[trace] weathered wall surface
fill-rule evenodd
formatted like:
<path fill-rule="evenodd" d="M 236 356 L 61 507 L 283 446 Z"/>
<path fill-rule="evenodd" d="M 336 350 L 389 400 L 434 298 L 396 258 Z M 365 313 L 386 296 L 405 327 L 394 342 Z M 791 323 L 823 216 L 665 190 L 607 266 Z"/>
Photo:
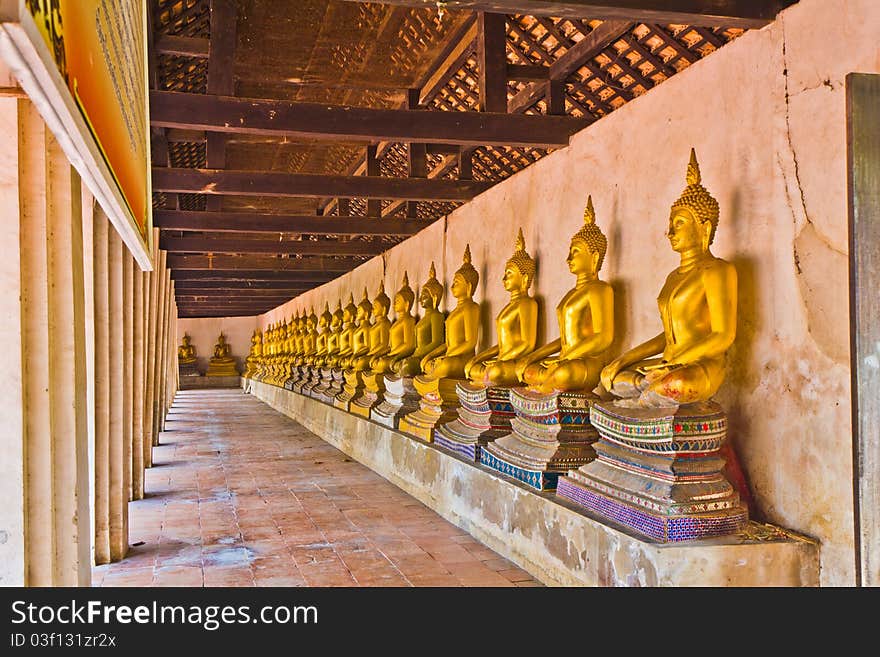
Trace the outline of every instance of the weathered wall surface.
<path fill-rule="evenodd" d="M 240 372 L 244 372 L 244 361 L 250 351 L 253 332 L 258 328 L 257 316 L 245 317 L 178 319 L 176 345 L 181 344 L 184 333 L 188 333 L 196 349 L 197 363 L 200 372 L 205 373 L 215 345 L 221 331 L 225 334 L 226 340 L 230 345 L 231 353 L 235 358 Z"/>
<path fill-rule="evenodd" d="M 437 223 L 346 276 L 303 295 L 259 318 L 261 328 L 302 308 L 330 302 L 353 291 L 357 301 L 366 283 L 372 297 L 382 273 L 389 296 L 398 288 L 404 268 L 414 283 L 423 281 L 432 258 L 447 289 L 467 242 L 482 278 L 475 298 L 483 303 L 483 346 L 495 342 L 493 318 L 507 300 L 500 279 L 518 228 L 522 226 L 528 251 L 539 261 L 534 291 L 544 308 L 541 342 L 557 337 L 553 307 L 574 281 L 564 262 L 570 237 L 579 229 L 586 196 L 592 194 L 598 222 L 610 240 L 602 276 L 616 287 L 616 340 L 610 356 L 662 331 L 655 300 L 667 273 L 677 266 L 677 258 L 664 236 L 669 209 L 684 187 L 689 148 L 696 148 L 705 186 L 721 204 L 721 219 L 712 252 L 735 263 L 739 276 L 738 338 L 730 356 L 728 377 L 717 397 L 731 416 L 730 440 L 740 458 L 755 501 L 753 516 L 800 531 L 821 541 L 822 585 L 854 584 L 852 474 L 848 326 L 845 76 L 849 71 L 880 72 L 876 35 L 880 6 L 873 0 L 801 0 L 766 28 L 749 33 L 573 137 L 570 147 L 556 152 L 480 196 Z"/>

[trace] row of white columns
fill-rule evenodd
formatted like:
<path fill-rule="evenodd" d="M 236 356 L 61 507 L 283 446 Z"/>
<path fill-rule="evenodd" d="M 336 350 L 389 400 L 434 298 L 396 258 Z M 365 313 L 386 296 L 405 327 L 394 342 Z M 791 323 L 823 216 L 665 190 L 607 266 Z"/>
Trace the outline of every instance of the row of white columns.
<path fill-rule="evenodd" d="M 0 585 L 53 586 L 89 586 L 92 566 L 123 558 L 128 550 L 128 502 L 144 496 L 144 469 L 152 465 L 152 453 L 177 386 L 176 357 L 176 307 L 172 282 L 163 251 L 153 250 L 154 271 L 142 272 L 102 210 L 97 206 L 29 100 L 22 98 L 0 98 L 0 202 L 4 209 L 3 256 L 0 260 L 0 341 L 6 356 L 0 382 Z"/>

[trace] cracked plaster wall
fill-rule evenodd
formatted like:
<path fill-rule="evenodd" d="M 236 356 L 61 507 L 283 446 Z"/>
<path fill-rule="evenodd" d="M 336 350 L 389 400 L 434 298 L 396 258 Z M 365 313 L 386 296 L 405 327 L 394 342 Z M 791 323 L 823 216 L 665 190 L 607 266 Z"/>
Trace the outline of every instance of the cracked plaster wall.
<path fill-rule="evenodd" d="M 750 32 L 574 136 L 569 147 L 553 153 L 456 210 L 451 215 L 347 275 L 306 294 L 258 318 L 262 328 L 301 309 L 355 293 L 356 302 L 366 283 L 372 297 L 382 273 L 390 297 L 399 286 L 404 268 L 414 288 L 423 281 L 433 258 L 440 278 L 448 285 L 468 242 L 481 278 L 476 298 L 483 306 L 482 345 L 489 346 L 495 339 L 493 318 L 507 300 L 500 280 L 518 228 L 523 227 L 527 249 L 539 262 L 534 292 L 542 307 L 541 343 L 558 336 L 553 307 L 574 281 L 564 264 L 570 238 L 579 228 L 587 194 L 592 194 L 598 222 L 610 240 L 602 276 L 616 287 L 616 338 L 611 357 L 662 330 L 655 300 L 665 277 L 678 263 L 664 235 L 670 205 L 682 191 L 689 149 L 695 146 L 706 187 L 721 204 L 721 219 L 712 252 L 736 264 L 739 277 L 738 338 L 729 356 L 728 376 L 717 397 L 731 416 L 730 440 L 741 461 L 754 500 L 753 517 L 799 531 L 821 541 L 821 585 L 842 586 L 854 584 L 853 517 L 848 320 L 845 76 L 851 71 L 880 72 L 880 54 L 876 40 L 880 6 L 875 0 L 801 0 L 763 29 Z"/>

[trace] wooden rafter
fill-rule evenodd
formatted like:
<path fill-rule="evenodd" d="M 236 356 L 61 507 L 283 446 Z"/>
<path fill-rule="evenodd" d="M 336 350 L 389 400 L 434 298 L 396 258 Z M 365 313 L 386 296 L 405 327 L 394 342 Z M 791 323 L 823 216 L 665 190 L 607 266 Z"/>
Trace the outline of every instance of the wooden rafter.
<path fill-rule="evenodd" d="M 511 146 L 562 147 L 568 144 L 570 136 L 588 125 L 583 120 L 570 117 L 513 116 L 503 113 L 472 114 L 463 112 L 429 112 L 417 110 L 391 110 L 272 100 L 154 91 L 151 95 L 151 126 L 245 134 L 262 134 L 301 138 L 375 142 L 379 141 Z"/>
<path fill-rule="evenodd" d="M 301 240 L 232 239 L 207 235 L 196 237 L 170 237 L 163 231 L 160 241 L 160 247 L 171 253 L 178 253 L 253 254 L 329 255 L 377 255 L 390 248 L 392 244 L 375 241 L 349 240 L 323 240 L 319 241 Z"/>
<path fill-rule="evenodd" d="M 465 10 L 580 19 L 619 20 L 709 26 L 726 25 L 734 27 L 752 28 L 761 27 L 773 21 L 777 13 L 794 0 L 576 0 L 444 0 L 444 6 L 450 10 Z M 385 4 L 415 7 L 437 6 L 434 0 L 383 0 Z M 347 0 L 357 2 L 365 2 L 374 0 Z"/>
<path fill-rule="evenodd" d="M 156 227 L 180 231 L 210 231 L 231 233 L 240 232 L 263 233 L 286 233 L 328 235 L 368 235 L 409 236 L 418 232 L 432 222 L 418 222 L 385 218 L 381 220 L 356 216 L 339 216 L 285 215 L 239 212 L 180 211 L 155 209 L 153 213 L 153 222 Z"/>
<path fill-rule="evenodd" d="M 468 200 L 489 188 L 491 183 L 471 181 L 461 181 L 355 176 L 329 176 L 314 174 L 292 174 L 277 172 L 165 168 L 155 167 L 152 172 L 153 190 L 158 191 L 188 193 L 250 195 L 311 198 L 334 197 L 417 200 L 444 200 L 461 201 Z"/>
<path fill-rule="evenodd" d="M 293 272 L 327 272 L 344 273 L 363 263 L 363 260 L 352 258 L 336 258 L 319 256 L 304 258 L 283 258 L 275 256 L 259 255 L 188 255 L 168 254 L 167 259 L 168 266 L 173 269 L 180 270 L 257 270 Z"/>

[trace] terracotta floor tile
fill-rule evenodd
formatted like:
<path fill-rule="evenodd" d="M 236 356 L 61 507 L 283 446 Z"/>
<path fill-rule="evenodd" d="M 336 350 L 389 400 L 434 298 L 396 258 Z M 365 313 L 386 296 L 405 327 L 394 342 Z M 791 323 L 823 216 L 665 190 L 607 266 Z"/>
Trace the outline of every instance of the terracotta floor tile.
<path fill-rule="evenodd" d="M 134 545 L 125 560 L 93 568 L 92 586 L 272 586 L 276 587 L 329 586 L 540 586 L 533 578 L 398 488 L 283 415 L 238 390 L 180 390 L 153 455 L 153 466 L 145 471 L 145 497 L 129 505 L 129 539 Z"/>

